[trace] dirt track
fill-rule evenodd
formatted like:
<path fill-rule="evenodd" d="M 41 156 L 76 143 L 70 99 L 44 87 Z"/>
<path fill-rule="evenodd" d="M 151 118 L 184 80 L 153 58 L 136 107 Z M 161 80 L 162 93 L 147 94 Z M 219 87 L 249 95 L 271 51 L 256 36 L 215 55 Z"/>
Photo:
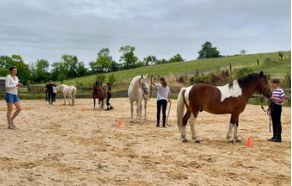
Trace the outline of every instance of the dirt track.
<path fill-rule="evenodd" d="M 239 134 L 242 139 L 241 143 L 228 144 L 226 137 L 230 115 L 212 115 L 205 112 L 200 113 L 195 126 L 202 143 L 198 144 L 191 142 L 182 144 L 176 121 L 176 101 L 173 100 L 169 121 L 172 126 L 165 128 L 155 128 L 156 101 L 152 99 L 148 104 L 148 120 L 143 120 L 140 124 L 130 123 L 130 106 L 127 98 L 119 98 L 110 100 L 115 109 L 110 111 L 98 110 L 93 110 L 93 104 L 91 99 L 78 99 L 75 106 L 62 106 L 62 100 L 58 100 L 52 107 L 45 102 L 35 101 L 21 101 L 23 110 L 15 122 L 18 130 L 8 130 L 6 123 L 6 103 L 1 99 L 0 116 L 1 120 L 0 131 L 1 135 L 0 140 L 0 185 L 78 185 L 82 186 L 103 185 L 162 185 L 187 185 L 191 186 L 210 185 L 284 185 L 291 185 L 291 108 L 284 107 L 282 115 L 283 135 L 283 143 L 273 143 L 266 140 L 272 136 L 268 129 L 268 116 L 257 106 L 248 105 L 246 109 L 240 117 Z M 250 135 L 254 146 L 247 148 L 246 143 Z M 187 128 L 188 139 L 190 139 L 190 127 Z M 117 126 L 120 119 L 123 126 Z"/>

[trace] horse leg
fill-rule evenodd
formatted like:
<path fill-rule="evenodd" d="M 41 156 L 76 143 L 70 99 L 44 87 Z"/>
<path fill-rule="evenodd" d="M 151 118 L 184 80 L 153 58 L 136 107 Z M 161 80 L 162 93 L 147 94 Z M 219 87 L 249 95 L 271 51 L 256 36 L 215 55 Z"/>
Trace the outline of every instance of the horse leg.
<path fill-rule="evenodd" d="M 94 105 L 94 109 L 92 110 L 95 110 L 95 107 L 96 101 L 93 97 Z"/>
<path fill-rule="evenodd" d="M 192 112 L 191 111 L 190 109 L 187 109 L 187 111 L 184 116 L 183 119 L 183 124 L 181 134 L 182 139 L 183 137 L 183 142 L 185 142 L 185 143 L 189 141 L 187 140 L 186 135 L 186 126 L 188 121 L 190 117 Z"/>
<path fill-rule="evenodd" d="M 102 101 L 99 97 L 99 109 L 102 109 Z"/>
<path fill-rule="evenodd" d="M 141 101 L 137 101 L 137 121 L 135 122 L 139 123 L 140 122 L 141 112 L 140 110 L 141 106 Z"/>
<path fill-rule="evenodd" d="M 133 119 L 133 112 L 134 110 L 133 106 L 133 102 L 130 102 L 131 106 L 131 122 L 132 124 L 134 120 Z"/>
<path fill-rule="evenodd" d="M 236 124 L 236 122 L 238 118 L 238 116 L 232 115 L 231 116 L 230 122 L 227 134 L 228 143 L 232 143 L 234 142 L 232 136 L 232 131 L 234 127 Z M 237 135 L 237 130 L 236 133 Z"/>
<path fill-rule="evenodd" d="M 66 105 L 66 96 L 64 94 L 64 105 Z"/>
<path fill-rule="evenodd" d="M 236 123 L 234 126 L 234 137 L 236 140 L 236 142 L 241 142 L 241 139 L 238 134 L 238 125 L 239 127 L 238 119 Z"/>
<path fill-rule="evenodd" d="M 144 99 L 144 103 L 145 117 L 145 121 L 147 118 L 147 111 L 146 113 L 147 105 L 147 100 Z"/>
<path fill-rule="evenodd" d="M 106 100 L 104 98 L 103 101 L 103 110 L 106 104 Z"/>
<path fill-rule="evenodd" d="M 195 143 L 200 143 L 200 141 L 197 136 L 195 130 L 194 126 L 195 124 L 196 118 L 198 117 L 194 117 L 193 114 L 192 114 L 190 118 L 190 124 L 192 135 L 192 139 L 195 140 Z"/>

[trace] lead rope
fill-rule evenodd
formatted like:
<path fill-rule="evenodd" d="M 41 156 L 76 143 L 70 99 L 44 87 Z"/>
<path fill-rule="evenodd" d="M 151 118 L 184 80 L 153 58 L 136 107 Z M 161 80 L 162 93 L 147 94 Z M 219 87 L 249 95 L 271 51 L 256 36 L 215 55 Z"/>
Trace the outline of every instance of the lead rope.
<path fill-rule="evenodd" d="M 172 125 L 168 124 L 168 119 L 170 114 L 171 106 L 171 101 L 168 103 L 170 103 L 169 106 L 168 114 L 166 120 L 166 124 L 167 126 L 171 126 Z"/>
<path fill-rule="evenodd" d="M 271 116 L 272 111 L 273 107 L 272 109 L 274 103 L 272 102 L 271 104 L 268 100 L 268 109 L 266 110 L 264 109 L 263 102 L 264 97 L 260 94 L 261 102 L 261 107 L 263 111 L 267 113 L 268 116 L 269 114 L 269 131 L 271 132 L 272 119 Z"/>

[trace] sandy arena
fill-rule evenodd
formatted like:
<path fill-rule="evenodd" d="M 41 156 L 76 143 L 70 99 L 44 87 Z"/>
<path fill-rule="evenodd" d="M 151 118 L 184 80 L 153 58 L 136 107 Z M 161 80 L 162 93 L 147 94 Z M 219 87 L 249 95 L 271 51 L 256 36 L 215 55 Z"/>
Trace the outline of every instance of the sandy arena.
<path fill-rule="evenodd" d="M 50 185 L 54 186 L 69 185 L 87 186 L 104 185 L 159 186 L 172 186 L 239 185 L 286 186 L 291 184 L 291 107 L 284 107 L 282 114 L 282 124 L 283 128 L 282 143 L 273 143 L 266 140 L 273 135 L 269 131 L 269 119 L 259 106 L 247 105 L 245 111 L 240 115 L 239 128 L 239 134 L 242 139 L 241 143 L 228 144 L 226 137 L 230 115 L 212 115 L 205 112 L 200 113 L 195 126 L 197 134 L 202 142 L 198 145 L 192 141 L 188 143 L 182 143 L 176 122 L 176 100 L 173 100 L 169 120 L 171 127 L 163 128 L 156 128 L 156 99 L 151 99 L 148 104 L 148 120 L 143 119 L 140 124 L 130 123 L 130 105 L 127 98 L 115 98 L 110 100 L 115 109 L 110 111 L 98 110 L 93 110 L 93 101 L 89 99 L 77 99 L 74 107 L 62 105 L 63 100 L 57 100 L 54 106 L 49 106 L 46 102 L 38 100 L 21 100 L 23 110 L 15 122 L 18 130 L 8 130 L 6 122 L 6 102 L 1 99 L 0 115 L 1 119 L 0 134 L 0 186 L 31 186 Z M 247 140 L 250 135 L 254 147 L 247 147 Z M 190 129 L 189 124 L 187 128 L 188 139 L 190 140 Z M 120 119 L 123 126 L 117 126 Z"/>

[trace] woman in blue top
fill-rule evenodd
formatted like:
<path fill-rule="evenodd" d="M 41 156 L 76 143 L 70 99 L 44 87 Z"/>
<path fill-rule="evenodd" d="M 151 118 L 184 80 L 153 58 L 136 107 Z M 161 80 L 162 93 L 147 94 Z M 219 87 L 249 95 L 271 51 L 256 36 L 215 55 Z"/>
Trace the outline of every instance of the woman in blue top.
<path fill-rule="evenodd" d="M 24 87 L 23 86 L 23 84 L 19 83 L 18 77 L 16 76 L 17 72 L 17 68 L 15 67 L 10 67 L 9 69 L 10 75 L 7 75 L 6 78 L 5 83 L 6 93 L 5 97 L 7 104 L 7 115 L 8 125 L 8 129 L 14 129 L 15 127 L 14 122 L 13 122 L 16 117 L 20 112 L 21 110 L 21 106 L 19 102 L 19 99 L 17 95 L 18 88 Z M 15 105 L 17 110 L 14 113 L 12 117 L 11 118 L 13 107 L 13 105 Z"/>
<path fill-rule="evenodd" d="M 154 74 L 153 77 L 151 81 L 154 86 L 156 87 L 157 93 L 157 125 L 155 126 L 159 127 L 160 123 L 160 118 L 161 106 L 162 108 L 162 113 L 163 127 L 165 127 L 166 117 L 166 113 L 167 103 L 170 102 L 170 90 L 168 86 L 167 85 L 166 81 L 164 77 L 162 77 L 158 80 L 160 80 L 160 84 L 154 82 Z"/>

